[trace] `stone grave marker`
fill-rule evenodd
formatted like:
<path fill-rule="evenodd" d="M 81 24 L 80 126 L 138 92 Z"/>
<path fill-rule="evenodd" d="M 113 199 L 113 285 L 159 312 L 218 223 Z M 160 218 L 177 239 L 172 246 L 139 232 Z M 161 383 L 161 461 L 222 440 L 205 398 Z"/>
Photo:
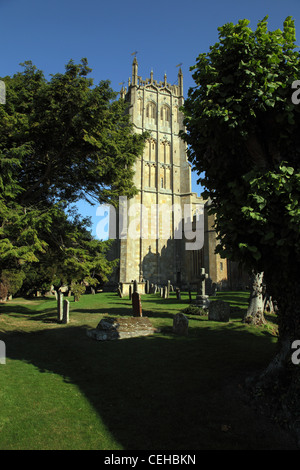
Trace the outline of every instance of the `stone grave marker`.
<path fill-rule="evenodd" d="M 142 317 L 142 311 L 141 298 L 139 293 L 137 292 L 133 292 L 132 297 L 133 316 L 136 317 Z"/>
<path fill-rule="evenodd" d="M 179 288 L 176 288 L 176 294 L 177 300 L 181 300 L 181 293 Z"/>
<path fill-rule="evenodd" d="M 62 322 L 65 324 L 69 323 L 69 302 L 66 298 L 63 302 L 63 318 Z"/>
<path fill-rule="evenodd" d="M 163 289 L 163 297 L 164 299 L 168 298 L 167 287 L 168 286 L 164 286 Z"/>
<path fill-rule="evenodd" d="M 211 301 L 208 310 L 208 320 L 211 321 L 229 322 L 230 312 L 230 307 L 229 303 L 221 300 Z"/>
<path fill-rule="evenodd" d="M 208 308 L 210 303 L 208 294 L 207 296 L 205 290 L 206 279 L 208 278 L 208 274 L 205 273 L 205 269 L 203 268 L 202 267 L 199 281 L 197 285 L 197 294 L 195 303 L 200 307 L 203 308 Z"/>
<path fill-rule="evenodd" d="M 57 295 L 57 316 L 58 322 L 61 322 L 63 319 L 63 294 L 60 290 Z"/>
<path fill-rule="evenodd" d="M 132 298 L 132 286 L 130 283 L 129 288 L 129 300 L 133 299 Z"/>
<path fill-rule="evenodd" d="M 180 335 L 187 336 L 188 334 L 188 320 L 186 316 L 182 313 L 178 313 L 174 316 L 173 323 L 173 331 L 175 334 Z"/>
<path fill-rule="evenodd" d="M 120 286 L 119 286 L 117 290 L 117 292 L 120 298 L 122 298 L 123 297 L 122 292 Z"/>
<path fill-rule="evenodd" d="M 167 298 L 169 298 L 170 291 L 170 287 L 171 283 L 169 279 L 167 282 Z"/>
<path fill-rule="evenodd" d="M 159 331 L 150 323 L 149 318 L 145 317 L 141 318 L 133 317 L 127 318 L 122 317 L 118 318 L 103 318 L 99 323 L 95 329 L 85 331 L 89 337 L 96 340 L 101 341 L 117 340 L 135 337 L 151 335 Z"/>

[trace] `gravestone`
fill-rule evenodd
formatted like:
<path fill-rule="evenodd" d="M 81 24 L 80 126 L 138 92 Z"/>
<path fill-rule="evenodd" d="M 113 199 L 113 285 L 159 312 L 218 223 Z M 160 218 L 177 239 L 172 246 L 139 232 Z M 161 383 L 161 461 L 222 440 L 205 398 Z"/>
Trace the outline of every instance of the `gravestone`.
<path fill-rule="evenodd" d="M 123 294 L 122 296 L 122 292 L 120 286 L 119 286 L 117 290 L 117 292 L 120 298 L 122 298 Z"/>
<path fill-rule="evenodd" d="M 164 299 L 168 298 L 167 287 L 168 286 L 164 286 L 163 289 L 163 297 Z"/>
<path fill-rule="evenodd" d="M 129 300 L 131 300 L 132 296 L 132 286 L 130 283 L 129 288 Z"/>
<path fill-rule="evenodd" d="M 199 307 L 206 309 L 208 308 L 210 303 L 208 294 L 207 296 L 205 290 L 206 279 L 208 279 L 208 274 L 205 273 L 205 269 L 201 267 L 201 273 L 198 284 L 197 285 L 197 294 L 195 302 Z"/>
<path fill-rule="evenodd" d="M 66 298 L 63 302 L 63 318 L 62 322 L 65 324 L 69 323 L 69 302 Z"/>
<path fill-rule="evenodd" d="M 180 335 L 187 336 L 188 334 L 188 320 L 186 316 L 182 313 L 178 313 L 174 316 L 173 323 L 173 331 L 175 334 Z"/>
<path fill-rule="evenodd" d="M 58 322 L 61 322 L 63 319 L 63 294 L 60 290 L 57 295 L 57 318 Z"/>
<path fill-rule="evenodd" d="M 137 292 L 133 292 L 132 297 L 133 316 L 136 317 L 142 317 L 142 311 L 141 298 L 139 293 Z"/>
<path fill-rule="evenodd" d="M 163 287 L 160 287 L 160 297 L 163 297 Z"/>
<path fill-rule="evenodd" d="M 176 294 L 177 300 L 181 300 L 181 293 L 179 288 L 176 288 Z"/>
<path fill-rule="evenodd" d="M 169 279 L 167 282 L 167 298 L 169 298 L 170 290 L 170 286 L 171 284 Z"/>
<path fill-rule="evenodd" d="M 190 287 L 188 291 L 189 297 L 189 301 L 191 304 L 192 300 L 192 296 Z"/>
<path fill-rule="evenodd" d="M 133 283 L 133 292 L 138 292 L 138 284 L 136 280 L 134 280 Z"/>
<path fill-rule="evenodd" d="M 86 332 L 89 337 L 96 340 L 101 341 L 105 341 L 123 339 L 135 337 L 152 335 L 158 331 L 156 328 L 154 328 L 150 321 L 147 317 L 138 318 L 134 317 L 126 318 L 122 317 L 118 318 L 103 318 L 97 325 L 96 329 L 88 330 Z"/>
<path fill-rule="evenodd" d="M 150 292 L 150 284 L 149 280 L 146 281 L 145 290 L 146 292 L 144 293 L 149 294 Z"/>
<path fill-rule="evenodd" d="M 227 302 L 221 300 L 211 301 L 208 310 L 208 320 L 211 321 L 229 322 L 230 312 L 230 304 Z"/>

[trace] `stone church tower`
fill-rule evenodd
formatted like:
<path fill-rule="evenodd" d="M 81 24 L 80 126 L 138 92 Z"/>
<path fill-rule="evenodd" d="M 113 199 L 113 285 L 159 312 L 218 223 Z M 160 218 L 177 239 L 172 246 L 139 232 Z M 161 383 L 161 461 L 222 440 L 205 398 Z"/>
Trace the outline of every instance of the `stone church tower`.
<path fill-rule="evenodd" d="M 133 281 L 148 280 L 152 283 L 162 285 L 169 280 L 176 285 L 189 282 L 191 251 L 187 251 L 184 236 L 182 218 L 184 217 L 191 222 L 197 211 L 203 212 L 204 201 L 191 191 L 191 167 L 187 160 L 186 146 L 178 134 L 183 127 L 183 116 L 179 109 L 183 102 L 183 75 L 180 68 L 178 72 L 178 82 L 174 85 L 168 84 L 166 74 L 163 81 L 158 82 L 153 79 L 153 71 L 148 79 L 143 80 L 138 74 L 138 64 L 135 56 L 132 66 L 132 76 L 128 82 L 128 89 L 122 88 L 121 95 L 128 103 L 128 108 L 136 133 L 149 132 L 150 136 L 146 144 L 143 155 L 135 164 L 134 184 L 140 192 L 134 198 L 125 201 L 124 213 L 126 218 L 127 236 L 118 240 L 117 256 L 120 260 L 118 281 L 124 285 Z"/>

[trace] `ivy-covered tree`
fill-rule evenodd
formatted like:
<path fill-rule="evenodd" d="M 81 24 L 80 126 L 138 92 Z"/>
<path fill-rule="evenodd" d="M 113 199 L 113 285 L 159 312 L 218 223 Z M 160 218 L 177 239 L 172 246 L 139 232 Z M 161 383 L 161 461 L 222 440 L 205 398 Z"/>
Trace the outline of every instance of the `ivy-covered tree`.
<path fill-rule="evenodd" d="M 278 354 L 269 366 L 266 377 L 282 371 L 289 376 L 285 383 L 298 383 L 299 369 L 291 361 L 293 341 L 300 339 L 300 285 L 299 281 L 300 265 L 300 107 L 292 102 L 292 83 L 300 77 L 300 66 L 299 53 L 296 47 L 294 22 L 290 16 L 284 21 L 283 30 L 269 31 L 266 16 L 257 26 L 255 32 L 250 28 L 248 20 L 240 20 L 236 25 L 229 23 L 219 28 L 219 42 L 210 47 L 210 52 L 200 54 L 192 68 L 195 86 L 189 90 L 184 106 L 186 132 L 181 135 L 187 143 L 189 159 L 199 175 L 199 181 L 205 188 L 205 197 L 210 197 L 212 202 L 211 208 L 215 216 L 215 227 L 219 237 L 218 251 L 222 256 L 239 261 L 250 270 L 257 273 L 263 272 L 268 291 L 278 303 L 279 338 L 278 345 Z"/>

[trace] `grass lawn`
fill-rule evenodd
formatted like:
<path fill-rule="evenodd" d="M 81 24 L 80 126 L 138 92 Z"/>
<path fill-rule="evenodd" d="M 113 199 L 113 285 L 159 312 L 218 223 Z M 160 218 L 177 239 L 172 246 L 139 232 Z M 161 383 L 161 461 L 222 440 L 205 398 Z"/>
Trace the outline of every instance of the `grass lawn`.
<path fill-rule="evenodd" d="M 86 335 L 86 329 L 95 328 L 103 316 L 131 315 L 131 302 L 126 298 L 120 299 L 116 293 L 102 293 L 82 296 L 76 304 L 70 297 L 70 322 L 66 325 L 58 324 L 56 318 L 56 302 L 53 298 L 16 299 L 0 306 L 0 339 L 6 344 L 6 364 L 0 364 L 0 450 L 26 449 L 31 450 L 61 449 L 72 450 L 190 450 L 295 449 L 295 444 L 287 434 L 265 418 L 260 417 L 243 399 L 240 386 L 250 374 L 265 367 L 275 352 L 276 340 L 276 317 L 270 315 L 266 326 L 258 328 L 243 325 L 242 320 L 248 300 L 248 292 L 218 292 L 217 297 L 230 302 L 233 312 L 229 323 L 209 322 L 205 316 L 189 315 L 189 337 L 174 336 L 172 332 L 173 315 L 189 305 L 188 294 L 183 294 L 180 303 L 173 292 L 168 300 L 155 295 L 142 295 L 143 312 L 160 331 L 152 336 L 105 342 L 94 341 Z"/>

